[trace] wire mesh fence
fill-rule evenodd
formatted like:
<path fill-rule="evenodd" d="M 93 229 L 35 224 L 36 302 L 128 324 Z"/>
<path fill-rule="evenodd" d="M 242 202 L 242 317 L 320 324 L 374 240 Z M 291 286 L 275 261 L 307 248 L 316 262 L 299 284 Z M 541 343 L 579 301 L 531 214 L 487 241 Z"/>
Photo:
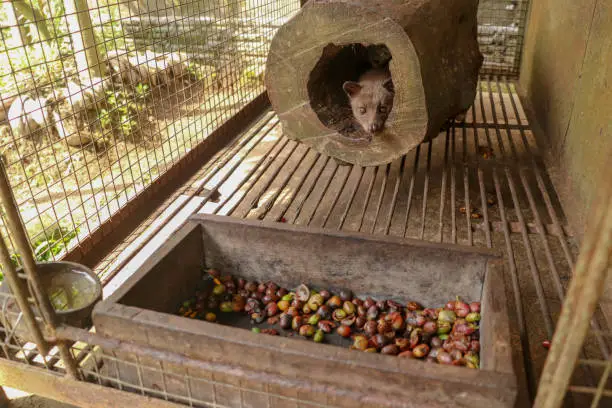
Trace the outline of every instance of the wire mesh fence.
<path fill-rule="evenodd" d="M 3 4 L 4 24 L 0 29 L 0 94 L 2 98 L 0 132 L 0 153 L 7 170 L 22 217 L 38 260 L 54 260 L 88 236 L 223 123 L 264 90 L 262 79 L 268 43 L 276 29 L 299 8 L 299 1 L 222 0 L 173 2 L 103 1 L 53 1 L 15 1 Z"/>
<path fill-rule="evenodd" d="M 131 352 L 119 352 L 98 347 L 92 347 L 82 361 L 80 369 L 86 381 L 122 390 L 194 407 L 221 408 L 266 407 L 270 408 L 301 407 L 315 408 L 349 406 L 345 404 L 338 404 L 336 399 L 342 397 L 329 390 L 327 395 L 317 393 L 311 384 L 301 384 L 283 379 L 262 374 L 248 373 L 235 374 L 230 367 L 222 367 L 198 361 L 177 361 L 181 357 L 166 355 L 166 360 L 154 359 L 139 351 Z"/>
<path fill-rule="evenodd" d="M 520 68 L 521 55 L 525 30 L 527 13 L 529 5 L 529 0 L 480 0 L 478 15 L 478 38 L 481 51 L 485 58 L 481 73 L 485 74 L 502 75 L 513 77 L 518 76 Z"/>
<path fill-rule="evenodd" d="M 264 90 L 263 73 L 268 44 L 276 30 L 300 8 L 299 0 L 208 0 L 147 2 L 111 0 L 15 0 L 2 3 L 0 33 L 0 157 L 4 163 L 37 259 L 44 261 L 61 258 L 69 249 L 78 245 L 221 125 Z M 484 72 L 517 73 L 527 1 L 482 1 L 479 13 L 479 38 L 485 58 Z"/>

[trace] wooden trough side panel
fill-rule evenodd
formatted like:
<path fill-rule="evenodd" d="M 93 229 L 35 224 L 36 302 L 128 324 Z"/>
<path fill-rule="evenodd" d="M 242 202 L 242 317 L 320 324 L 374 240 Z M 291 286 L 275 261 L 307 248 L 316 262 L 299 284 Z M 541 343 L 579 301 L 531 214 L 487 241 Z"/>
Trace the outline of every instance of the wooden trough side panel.
<path fill-rule="evenodd" d="M 512 363 L 512 352 L 510 342 L 510 330 L 508 318 L 507 303 L 506 295 L 503 286 L 500 282 L 503 282 L 503 264 L 501 260 L 497 260 L 488 262 L 487 276 L 486 274 L 481 305 L 481 312 L 484 317 L 480 326 L 480 334 L 481 352 L 480 356 L 481 364 L 481 369 L 511 374 L 515 372 Z"/>
<path fill-rule="evenodd" d="M 450 405 L 458 407 L 511 407 L 516 393 L 516 382 L 512 374 L 431 364 L 416 360 L 396 358 L 375 354 L 354 352 L 343 348 L 296 339 L 256 334 L 246 330 L 119 305 L 114 305 L 98 316 L 96 324 L 101 333 L 126 341 L 131 341 L 156 348 L 177 351 L 192 359 L 226 365 L 217 378 L 223 378 L 225 374 L 231 374 L 235 382 L 248 372 L 275 375 L 277 379 L 289 379 L 297 381 L 288 389 L 304 384 L 315 390 L 328 391 L 331 395 L 344 393 L 369 406 L 446 407 Z"/>
<path fill-rule="evenodd" d="M 462 263 L 472 264 L 476 270 L 478 293 L 476 298 L 480 299 L 481 278 L 488 267 L 491 278 L 484 287 L 483 299 L 487 302 L 498 300 L 492 306 L 484 305 L 483 309 L 492 312 L 483 316 L 482 329 L 497 328 L 502 334 L 507 316 L 504 299 L 504 288 L 499 269 L 491 269 L 491 264 L 497 262 L 490 251 L 390 238 L 383 238 L 384 245 L 379 252 L 369 252 L 382 238 L 338 232 L 328 233 L 316 230 L 314 235 L 299 227 L 229 219 L 224 217 L 194 216 L 190 222 L 141 268 L 127 285 L 130 289 L 123 291 L 124 296 L 97 305 L 94 316 L 97 332 L 114 338 L 180 354 L 194 361 L 220 365 L 218 369 L 190 372 L 191 375 L 201 376 L 236 386 L 254 382 L 257 390 L 268 384 L 292 396 L 308 399 L 325 394 L 337 399 L 349 398 L 352 404 L 332 404 L 336 406 L 412 406 L 441 407 L 451 405 L 459 407 L 511 407 L 516 394 L 516 384 L 508 354 L 507 337 L 485 338 L 483 346 L 495 352 L 483 351 L 483 365 L 499 370 L 477 370 L 428 364 L 415 360 L 360 353 L 339 347 L 290 338 L 258 335 L 247 330 L 194 320 L 125 305 L 139 303 L 142 299 L 129 299 L 137 292 L 138 281 L 157 266 L 166 264 L 165 258 L 186 255 L 180 250 L 183 240 L 189 242 L 194 233 L 199 234 L 204 242 L 206 263 L 210 261 L 221 245 L 234 245 L 227 240 L 250 243 L 253 248 L 249 254 L 241 244 L 229 247 L 245 268 L 247 274 L 245 256 L 260 261 L 264 267 L 253 266 L 255 272 L 268 279 L 288 279 L 280 274 L 274 275 L 274 268 L 283 268 L 282 253 L 299 264 L 310 265 L 309 260 L 291 256 L 297 251 L 309 252 L 313 249 L 308 242 L 320 240 L 328 246 L 327 260 L 339 253 L 344 255 L 340 258 L 349 263 L 347 252 L 359 257 L 350 247 L 358 243 L 362 251 L 382 260 L 400 253 L 386 253 L 384 247 L 401 246 L 410 263 L 419 262 L 417 252 L 428 253 L 434 259 L 433 251 L 454 253 L 431 263 L 448 262 L 460 269 Z M 337 267 L 335 262 L 311 265 L 313 279 L 344 281 L 346 277 L 328 273 Z M 136 371 L 125 362 L 118 365 L 123 381 L 140 381 Z M 350 281 L 365 280 L 371 290 L 390 290 L 377 283 L 380 274 L 369 274 Z M 235 399 L 235 388 L 226 387 L 227 394 L 219 393 L 229 406 L 241 406 Z M 270 231 L 274 231 L 289 244 L 279 247 L 270 246 Z M 183 392 L 184 383 L 167 381 L 177 394 Z M 157 288 L 147 285 L 152 297 L 166 288 L 161 281 Z M 285 273 L 301 276 L 303 266 L 294 266 Z M 150 388 L 159 382 L 159 378 L 153 376 L 144 380 Z M 397 293 L 397 286 L 411 285 L 404 278 L 389 291 Z M 203 249 L 192 248 L 194 259 L 201 259 Z M 165 362 L 140 360 L 155 368 L 156 363 L 169 367 Z M 291 379 L 290 383 L 275 382 L 265 375 L 278 379 Z M 245 229 L 247 225 L 257 232 L 253 238 Z M 301 235 L 300 241 L 291 241 L 288 236 Z M 181 370 L 179 366 L 171 372 L 180 376 Z M 134 357 L 118 355 L 130 362 Z M 259 252 L 263 247 L 268 247 L 268 253 Z M 497 323 L 489 318 L 502 320 Z M 480 258 L 477 262 L 469 257 Z"/>
<path fill-rule="evenodd" d="M 203 262 L 202 255 L 203 250 L 201 235 L 198 226 L 191 224 L 180 229 L 164 243 L 156 253 L 150 255 L 140 268 L 135 271 L 129 279 L 107 298 L 107 302 L 129 301 L 131 305 L 162 312 L 173 312 L 179 304 L 193 294 L 193 289 L 201 278 Z"/>
<path fill-rule="evenodd" d="M 257 222 L 196 214 L 191 220 L 201 222 L 206 266 L 229 271 L 246 278 L 266 281 L 271 280 L 285 287 L 294 287 L 303 282 L 316 287 L 349 288 L 362 296 L 386 297 L 392 294 L 400 301 L 413 300 L 424 304 L 444 305 L 450 293 L 466 299 L 480 299 L 486 263 L 496 253 L 488 250 L 475 251 L 445 244 L 438 244 L 388 237 L 373 237 L 366 234 L 330 231 L 283 224 L 264 224 Z"/>

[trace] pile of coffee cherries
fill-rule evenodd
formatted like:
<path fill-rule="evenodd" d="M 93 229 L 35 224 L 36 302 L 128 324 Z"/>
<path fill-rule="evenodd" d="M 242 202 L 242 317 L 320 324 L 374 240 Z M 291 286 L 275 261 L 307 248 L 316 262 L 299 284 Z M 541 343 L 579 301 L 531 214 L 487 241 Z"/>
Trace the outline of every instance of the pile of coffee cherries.
<path fill-rule="evenodd" d="M 478 368 L 480 347 L 479 336 L 480 302 L 466 303 L 458 298 L 441 308 L 424 308 L 416 302 L 401 303 L 391 300 L 360 299 L 348 290 L 341 290 L 336 293 L 325 290 L 316 291 L 303 284 L 292 291 L 278 286 L 273 282 L 255 282 L 233 277 L 210 268 L 207 272 L 207 278 L 215 280 L 212 290 L 198 290 L 193 298 L 182 303 L 177 313 L 185 317 L 201 319 L 211 322 L 217 321 L 217 313 L 246 313 L 254 325 L 251 331 L 273 335 L 297 335 L 311 339 L 318 343 L 325 342 L 326 335 L 337 334 L 352 341 L 351 349 L 367 352 L 419 359 L 429 362 Z M 279 328 L 260 328 L 255 325 L 265 323 Z"/>

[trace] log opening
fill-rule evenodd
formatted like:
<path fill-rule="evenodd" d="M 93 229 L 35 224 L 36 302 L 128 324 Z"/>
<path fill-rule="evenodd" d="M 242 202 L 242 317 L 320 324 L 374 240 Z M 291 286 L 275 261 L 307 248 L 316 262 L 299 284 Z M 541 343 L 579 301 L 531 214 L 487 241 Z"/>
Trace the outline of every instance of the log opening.
<path fill-rule="evenodd" d="M 323 125 L 354 141 L 368 142 L 369 137 L 355 120 L 348 97 L 343 88 L 343 84 L 347 81 L 358 81 L 361 75 L 372 68 L 387 67 L 392 57 L 391 53 L 386 45 L 382 44 L 365 45 L 361 43 L 353 43 L 340 45 L 331 43 L 323 48 L 321 56 L 312 70 L 308 78 L 307 88 L 310 105 Z"/>
<path fill-rule="evenodd" d="M 284 133 L 288 138 L 302 142 L 320 152 L 350 163 L 362 166 L 377 166 L 397 159 L 423 142 L 437 136 L 445 123 L 469 108 L 475 97 L 478 74 L 482 61 L 476 36 L 477 0 L 310 0 L 295 16 L 278 30 L 271 43 L 266 66 L 265 82 L 270 101 L 282 124 Z M 392 109 L 381 129 L 379 121 L 370 124 L 370 140 L 346 136 L 352 128 L 345 118 L 354 118 L 341 84 L 348 79 L 355 80 L 368 64 L 361 64 L 366 49 L 383 43 L 393 57 L 388 64 L 392 79 Z M 352 87 L 346 91 L 354 96 L 361 92 L 360 87 Z M 360 122 L 367 125 L 362 116 Z"/>

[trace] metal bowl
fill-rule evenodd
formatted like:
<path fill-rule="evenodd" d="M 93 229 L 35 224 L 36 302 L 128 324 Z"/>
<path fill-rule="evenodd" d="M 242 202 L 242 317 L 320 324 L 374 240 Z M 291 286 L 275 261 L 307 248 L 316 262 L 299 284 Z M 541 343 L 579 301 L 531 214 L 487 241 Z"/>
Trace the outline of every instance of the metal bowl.
<path fill-rule="evenodd" d="M 83 265 L 71 262 L 57 261 L 59 262 L 38 263 L 37 267 L 42 283 L 55 310 L 58 322 L 80 328 L 89 328 L 92 324 L 91 313 L 96 303 L 102 299 L 102 286 L 100 280 L 90 269 Z M 28 329 L 20 315 L 20 311 L 14 297 L 10 296 L 9 285 L 5 283 L 0 286 L 0 318 L 5 328 L 12 328 L 18 337 L 25 340 L 32 340 L 28 334 Z M 35 316 L 40 317 L 39 311 L 34 310 Z M 44 325 L 39 321 L 40 326 L 44 334 Z M 16 272 L 23 273 L 21 268 Z"/>

